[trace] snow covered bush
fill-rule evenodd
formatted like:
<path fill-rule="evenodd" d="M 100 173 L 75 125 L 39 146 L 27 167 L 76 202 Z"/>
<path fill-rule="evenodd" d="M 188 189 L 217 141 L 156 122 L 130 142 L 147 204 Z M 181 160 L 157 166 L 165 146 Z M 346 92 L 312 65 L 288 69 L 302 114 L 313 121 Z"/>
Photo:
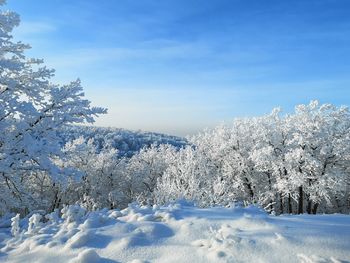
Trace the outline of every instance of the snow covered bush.
<path fill-rule="evenodd" d="M 19 235 L 20 231 L 19 220 L 20 222 L 20 214 L 18 214 L 12 218 L 11 219 L 11 234 L 15 237 Z"/>
<path fill-rule="evenodd" d="M 61 217 L 68 223 L 77 222 L 81 222 L 87 212 L 86 209 L 85 209 L 79 205 L 67 205 L 69 206 L 64 206 L 61 211 L 62 215 Z"/>
<path fill-rule="evenodd" d="M 26 233 L 29 234 L 34 234 L 40 229 L 41 225 L 40 220 L 41 222 L 42 216 L 42 215 L 35 213 L 29 219 L 28 225 L 28 229 Z"/>

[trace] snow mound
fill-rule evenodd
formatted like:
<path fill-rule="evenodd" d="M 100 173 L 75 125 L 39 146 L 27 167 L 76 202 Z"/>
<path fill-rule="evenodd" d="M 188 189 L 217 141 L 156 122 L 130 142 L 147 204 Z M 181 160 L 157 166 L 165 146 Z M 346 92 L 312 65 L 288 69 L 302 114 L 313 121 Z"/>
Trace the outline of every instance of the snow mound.
<path fill-rule="evenodd" d="M 337 263 L 350 262 L 350 215 L 302 215 L 272 216 L 257 207 L 206 208 L 206 209 L 197 208 L 193 204 L 182 201 L 165 207 L 143 207 L 133 204 L 123 210 L 104 210 L 89 212 L 78 206 L 65 207 L 62 211 L 45 217 L 33 215 L 29 218 L 19 220 L 18 216 L 13 216 L 13 225 L 6 224 L 0 231 L 0 262 L 102 262 L 106 263 L 117 262 L 143 263 L 150 262 L 266 262 Z"/>
<path fill-rule="evenodd" d="M 92 249 L 88 249 L 81 252 L 80 252 L 76 258 L 71 261 L 71 263 L 100 263 L 101 261 L 101 257 Z"/>

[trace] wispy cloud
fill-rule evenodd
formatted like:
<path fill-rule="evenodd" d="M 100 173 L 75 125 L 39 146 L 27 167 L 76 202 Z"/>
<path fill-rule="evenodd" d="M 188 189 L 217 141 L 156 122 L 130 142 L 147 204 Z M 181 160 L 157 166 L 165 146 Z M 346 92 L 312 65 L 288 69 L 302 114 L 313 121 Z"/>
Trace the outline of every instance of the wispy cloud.
<path fill-rule="evenodd" d="M 14 33 L 15 37 L 20 39 L 23 38 L 32 37 L 36 35 L 40 35 L 55 31 L 57 28 L 57 26 L 46 21 L 22 21 L 19 27 L 15 28 Z"/>
<path fill-rule="evenodd" d="M 151 60 L 156 61 L 179 59 L 194 59 L 204 57 L 212 56 L 213 52 L 207 47 L 201 47 L 195 43 L 169 42 L 163 46 L 156 42 L 149 42 L 146 44 L 133 47 L 114 47 L 110 48 L 100 47 L 63 50 L 58 54 L 53 53 L 49 54 L 51 63 L 60 66 L 77 66 L 93 64 L 97 62 L 113 62 L 143 60 L 147 61 Z"/>

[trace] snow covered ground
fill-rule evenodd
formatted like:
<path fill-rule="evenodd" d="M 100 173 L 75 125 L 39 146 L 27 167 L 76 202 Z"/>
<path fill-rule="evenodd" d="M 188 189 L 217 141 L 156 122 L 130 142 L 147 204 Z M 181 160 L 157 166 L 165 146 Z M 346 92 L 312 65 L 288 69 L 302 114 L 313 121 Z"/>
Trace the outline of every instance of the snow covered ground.
<path fill-rule="evenodd" d="M 256 207 L 243 208 L 239 207 L 201 209 L 182 202 L 165 207 L 140 207 L 132 204 L 126 210 L 105 210 L 88 213 L 78 206 L 72 206 L 64 209 L 60 217 L 56 212 L 45 218 L 45 223 L 39 222 L 40 216 L 36 215 L 20 221 L 20 228 L 15 238 L 11 235 L 11 227 L 6 227 L 10 221 L 2 219 L 0 231 L 0 262 L 131 262 L 135 263 L 146 262 L 303 262 L 350 262 L 350 215 L 298 215 L 271 216 Z"/>

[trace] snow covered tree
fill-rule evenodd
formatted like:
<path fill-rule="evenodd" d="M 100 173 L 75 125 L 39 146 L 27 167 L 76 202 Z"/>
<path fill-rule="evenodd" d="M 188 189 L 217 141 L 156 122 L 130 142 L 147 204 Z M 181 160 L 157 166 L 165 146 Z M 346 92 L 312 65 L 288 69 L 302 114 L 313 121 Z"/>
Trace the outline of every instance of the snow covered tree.
<path fill-rule="evenodd" d="M 90 210 L 100 209 L 106 207 L 111 208 L 120 207 L 121 200 L 120 199 L 124 178 L 125 164 L 124 159 L 118 158 L 118 150 L 107 146 L 102 149 L 97 149 L 93 139 L 86 140 L 82 137 L 66 144 L 63 150 L 65 157 L 59 161 L 61 166 L 68 168 L 74 168 L 77 173 L 77 178 L 70 180 L 68 187 L 61 194 L 61 202 L 65 204 L 73 204 L 77 202 L 81 204 L 86 208 Z M 63 205 L 57 203 L 56 207 Z"/>
<path fill-rule="evenodd" d="M 24 178 L 34 171 L 46 172 L 50 177 L 54 181 L 64 176 L 64 171 L 58 168 L 53 161 L 54 157 L 59 158 L 62 154 L 55 129 L 65 124 L 87 122 L 92 124 L 96 115 L 107 112 L 104 108 L 91 107 L 89 101 L 84 98 L 84 94 L 79 80 L 74 81 L 67 85 L 62 86 L 51 84 L 50 79 L 53 75 L 53 71 L 42 66 L 42 61 L 37 59 L 27 59 L 24 52 L 30 47 L 20 42 L 13 42 L 11 34 L 13 28 L 19 24 L 19 16 L 15 13 L 7 11 L 0 11 L 0 132 L 0 198 L 3 210 L 13 207 L 26 208 L 26 199 L 30 198 L 23 182 Z M 0 6 L 5 3 L 1 0 Z"/>
<path fill-rule="evenodd" d="M 315 213 L 320 210 L 324 212 L 347 212 L 350 208 L 349 190 L 350 166 L 350 114 L 347 107 L 338 107 L 328 104 L 321 105 L 316 101 L 312 101 L 307 105 L 298 105 L 293 114 L 281 115 L 281 110 L 277 108 L 270 114 L 261 117 L 240 119 L 235 120 L 231 126 L 221 125 L 212 130 L 205 131 L 191 139 L 193 147 L 180 151 L 176 156 L 175 160 L 165 171 L 157 187 L 158 201 L 165 202 L 182 197 L 193 199 L 203 205 L 209 205 L 218 204 L 225 205 L 233 201 L 259 204 L 267 210 L 278 214 L 285 213 Z"/>
<path fill-rule="evenodd" d="M 254 166 L 249 157 L 250 150 L 254 144 L 253 139 L 253 134 L 255 130 L 255 123 L 248 119 L 236 119 L 232 127 L 221 125 L 211 131 L 207 131 L 192 138 L 191 142 L 196 145 L 195 149 L 206 158 L 207 168 L 212 178 L 215 182 L 212 189 L 212 199 L 215 204 L 227 204 L 234 201 L 241 201 L 245 200 L 253 203 L 256 197 L 255 190 L 255 175 Z"/>
<path fill-rule="evenodd" d="M 295 180 L 292 180 L 292 176 L 288 168 L 290 164 L 286 155 L 289 149 L 289 141 L 293 133 L 290 126 L 287 121 L 288 117 L 283 118 L 280 114 L 281 110 L 280 108 L 275 108 L 270 114 L 258 118 L 258 124 L 256 127 L 256 142 L 249 157 L 253 162 L 257 171 L 261 173 L 259 177 L 264 178 L 260 185 L 260 192 L 259 203 L 270 211 L 281 213 L 286 212 L 291 213 L 293 212 L 292 201 L 297 198 Z M 286 198 L 288 202 L 284 202 Z"/>
<path fill-rule="evenodd" d="M 164 173 L 177 157 L 176 154 L 177 149 L 173 146 L 168 144 L 155 145 L 157 144 L 153 144 L 148 148 L 144 148 L 137 154 L 132 157 L 128 161 L 127 169 L 125 175 L 125 185 L 123 188 L 126 196 L 129 196 L 129 201 L 135 201 L 135 196 L 138 201 L 149 204 L 154 203 L 154 193 L 157 183 L 162 177 Z"/>
<path fill-rule="evenodd" d="M 290 121 L 295 127 L 291 144 L 291 152 L 294 156 L 298 156 L 299 161 L 298 165 L 295 169 L 300 181 L 299 190 L 299 213 L 306 212 L 311 213 L 315 213 L 322 202 L 331 204 L 331 200 L 339 200 L 339 196 L 343 196 L 349 176 L 347 169 L 350 165 L 349 161 L 350 145 L 350 114 L 347 107 L 336 107 L 330 104 L 319 105 L 318 101 L 313 101 L 308 105 L 300 105 L 296 107 L 296 113 L 290 117 Z M 302 202 L 305 198 L 305 204 Z"/>
<path fill-rule="evenodd" d="M 174 161 L 164 172 L 163 176 L 159 180 L 155 194 L 155 199 L 157 203 L 163 203 L 183 198 L 194 201 L 203 206 L 208 206 L 212 204 L 210 201 L 211 193 L 211 186 L 212 184 L 204 156 L 190 146 L 184 148 L 179 150 L 176 155 Z"/>

